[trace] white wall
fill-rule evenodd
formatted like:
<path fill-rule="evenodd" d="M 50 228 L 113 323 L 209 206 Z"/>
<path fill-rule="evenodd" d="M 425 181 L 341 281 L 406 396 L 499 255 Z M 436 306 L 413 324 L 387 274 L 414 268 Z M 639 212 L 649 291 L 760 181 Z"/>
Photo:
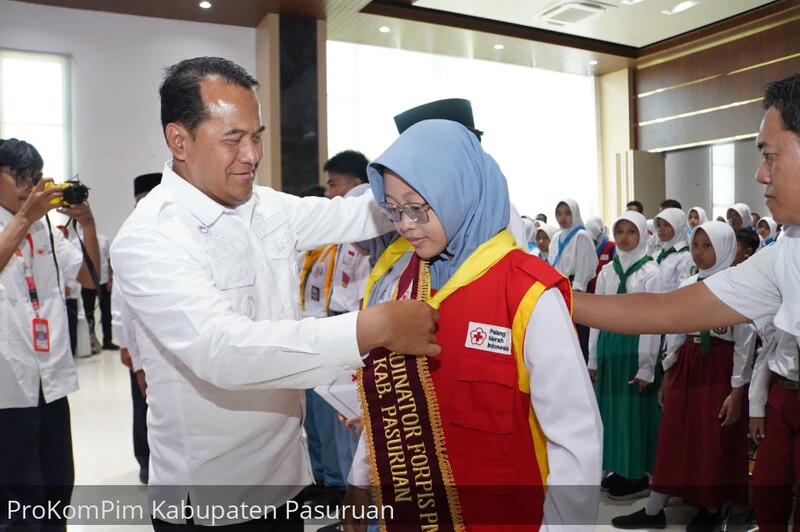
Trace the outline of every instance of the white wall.
<path fill-rule="evenodd" d="M 100 232 L 112 238 L 133 207 L 132 179 L 138 174 L 161 171 L 169 155 L 161 131 L 158 89 L 164 68 L 186 58 L 208 55 L 226 57 L 254 74 L 256 70 L 255 29 L 133 16 L 43 6 L 0 0 L 0 48 L 66 54 L 71 56 L 73 102 L 73 169 L 91 189 L 90 199 Z"/>
<path fill-rule="evenodd" d="M 755 179 L 756 172 L 761 162 L 761 156 L 756 146 L 755 139 L 750 139 L 735 142 L 735 191 L 737 202 L 744 202 L 750 207 L 752 212 L 758 212 L 762 217 L 769 216 L 764 197 L 765 185 L 759 184 Z"/>
<path fill-rule="evenodd" d="M 686 212 L 694 206 L 698 206 L 704 209 L 711 216 L 713 203 L 711 169 L 712 164 L 711 148 L 706 146 L 698 148 L 666 153 L 665 166 L 666 176 L 665 181 L 667 198 L 678 200 Z"/>

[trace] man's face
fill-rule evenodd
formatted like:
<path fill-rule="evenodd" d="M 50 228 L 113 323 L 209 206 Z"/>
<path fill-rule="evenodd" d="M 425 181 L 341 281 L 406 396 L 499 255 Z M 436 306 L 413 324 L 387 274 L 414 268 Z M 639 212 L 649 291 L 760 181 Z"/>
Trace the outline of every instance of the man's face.
<path fill-rule="evenodd" d="M 779 112 L 775 107 L 771 107 L 765 114 L 757 140 L 763 159 L 756 175 L 756 180 L 765 186 L 766 205 L 777 222 L 787 224 L 800 224 L 800 136 L 784 128 L 784 124 Z"/>
<path fill-rule="evenodd" d="M 233 208 L 248 201 L 252 193 L 255 172 L 263 153 L 261 139 L 264 128 L 261 123 L 259 103 L 254 91 L 214 78 L 200 82 L 201 94 L 210 117 L 196 129 L 194 138 L 187 133 L 173 140 L 168 130 L 168 138 L 174 156 L 176 172 L 215 201 L 229 208 Z"/>
<path fill-rule="evenodd" d="M 41 171 L 36 172 L 32 171 L 26 175 L 31 179 L 26 180 L 32 184 L 28 188 L 22 189 L 18 187 L 14 172 L 7 165 L 0 168 L 0 205 L 13 214 L 17 214 L 27 198 L 30 194 L 33 187 L 33 182 L 41 179 Z"/>
<path fill-rule="evenodd" d="M 327 187 L 325 193 L 325 198 L 344 197 L 348 192 L 360 184 L 362 180 L 346 174 L 342 174 L 334 171 L 328 171 Z"/>

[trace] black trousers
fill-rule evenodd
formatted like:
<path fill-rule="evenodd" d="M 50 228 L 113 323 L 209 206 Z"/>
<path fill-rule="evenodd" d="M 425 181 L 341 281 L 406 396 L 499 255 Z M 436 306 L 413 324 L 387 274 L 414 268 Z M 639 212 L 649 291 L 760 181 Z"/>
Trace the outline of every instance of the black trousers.
<path fill-rule="evenodd" d="M 209 527 L 195 525 L 191 519 L 185 524 L 171 524 L 152 517 L 154 532 L 225 532 L 229 531 L 244 532 L 304 532 L 304 522 L 299 511 L 293 512 L 291 516 L 286 516 L 286 505 L 277 509 L 275 516 L 232 525 Z M 303 502 L 296 498 L 295 501 Z"/>
<path fill-rule="evenodd" d="M 135 373 L 130 372 L 133 419 L 133 444 L 135 457 L 141 469 L 147 470 L 149 466 L 149 457 L 150 453 L 147 436 L 147 432 L 146 417 L 148 408 L 145 397 L 141 393 Z"/>
<path fill-rule="evenodd" d="M 77 334 L 78 312 L 78 299 L 66 299 L 68 323 L 71 351 L 71 352 L 74 357 L 77 345 Z"/>
<path fill-rule="evenodd" d="M 66 397 L 45 405 L 40 391 L 39 403 L 36 407 L 0 409 L 0 425 L 2 433 L 0 437 L 0 532 L 23 530 L 30 532 L 66 532 L 66 520 L 55 516 L 47 516 L 43 519 L 37 519 L 30 511 L 25 516 L 21 510 L 14 510 L 27 505 L 45 507 L 58 502 L 61 509 L 70 502 L 74 484 L 74 469 L 69 404 Z"/>
<path fill-rule="evenodd" d="M 103 345 L 109 345 L 112 341 L 111 293 L 107 290 L 107 285 L 101 285 L 99 292 L 99 303 L 101 316 L 102 334 L 103 338 L 102 341 Z M 95 302 L 98 294 L 98 290 L 82 288 L 81 294 L 82 296 L 84 309 L 89 328 L 90 337 L 95 336 Z"/>

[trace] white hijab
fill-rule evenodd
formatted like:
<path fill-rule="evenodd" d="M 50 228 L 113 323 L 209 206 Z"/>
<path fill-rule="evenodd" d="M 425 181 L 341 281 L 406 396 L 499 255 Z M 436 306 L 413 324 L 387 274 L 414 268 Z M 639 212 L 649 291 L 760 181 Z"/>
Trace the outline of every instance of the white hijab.
<path fill-rule="evenodd" d="M 726 223 L 715 221 L 711 221 L 697 227 L 692 231 L 690 239 L 692 242 L 698 230 L 702 229 L 708 236 L 714 248 L 716 256 L 716 262 L 712 268 L 705 270 L 699 269 L 699 276 L 704 279 L 728 268 L 733 264 L 736 254 L 737 247 L 735 231 Z"/>
<path fill-rule="evenodd" d="M 737 212 L 741 216 L 742 220 L 742 227 L 745 228 L 752 227 L 752 218 L 751 211 L 750 207 L 746 204 L 742 203 L 738 203 L 729 208 Z M 727 210 L 726 212 L 726 219 L 727 217 Z"/>
<path fill-rule="evenodd" d="M 631 266 L 647 254 L 647 221 L 643 214 L 633 211 L 626 211 L 614 222 L 613 231 L 615 232 L 617 224 L 623 220 L 627 220 L 635 225 L 639 233 L 639 242 L 637 247 L 631 251 L 623 251 L 617 246 L 615 255 L 619 258 L 623 271 L 627 271 Z"/>
<path fill-rule="evenodd" d="M 573 222 L 571 226 L 562 230 L 565 236 L 574 228 L 579 226 L 583 226 L 585 225 L 581 216 L 580 209 L 576 201 L 572 199 L 564 199 L 557 204 L 556 211 L 561 204 L 566 204 L 570 209 L 572 214 L 572 218 Z"/>
<path fill-rule="evenodd" d="M 765 217 L 760 219 L 757 225 L 759 225 L 762 221 L 767 223 L 769 228 L 770 232 L 766 240 L 773 239 L 777 236 L 777 226 L 778 228 L 777 222 L 775 222 L 773 218 L 769 217 Z"/>
<path fill-rule="evenodd" d="M 697 213 L 699 218 L 699 222 L 698 226 L 702 225 L 709 221 L 706 211 L 702 207 L 696 206 L 690 209 L 687 214 L 687 226 L 688 224 L 688 216 L 693 210 Z"/>
<path fill-rule="evenodd" d="M 535 228 L 537 221 L 527 217 L 521 217 L 527 243 L 530 244 L 535 243 L 535 240 L 537 231 Z"/>
<path fill-rule="evenodd" d="M 605 226 L 603 220 L 598 216 L 592 216 L 586 220 L 585 226 L 587 232 L 595 245 L 598 245 L 600 238 L 605 235 Z"/>
<path fill-rule="evenodd" d="M 654 220 L 657 227 L 657 219 L 661 218 L 665 221 L 670 224 L 674 231 L 674 235 L 672 239 L 666 242 L 659 242 L 659 246 L 666 251 L 674 247 L 679 250 L 688 244 L 687 239 L 687 215 L 681 209 L 673 208 L 667 208 L 659 213 Z"/>
<path fill-rule="evenodd" d="M 554 236 L 559 230 L 559 228 L 537 220 L 534 225 L 535 230 L 534 233 L 534 240 L 539 231 L 544 231 L 548 236 L 552 240 Z"/>

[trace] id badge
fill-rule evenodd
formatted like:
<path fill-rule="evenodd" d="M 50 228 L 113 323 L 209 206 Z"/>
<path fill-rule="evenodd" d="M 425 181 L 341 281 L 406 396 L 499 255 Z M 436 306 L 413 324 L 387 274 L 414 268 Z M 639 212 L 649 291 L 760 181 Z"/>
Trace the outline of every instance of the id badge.
<path fill-rule="evenodd" d="M 312 285 L 311 296 L 313 301 L 320 301 L 320 289 L 317 287 Z"/>
<path fill-rule="evenodd" d="M 32 321 L 33 337 L 33 344 L 35 352 L 49 352 L 50 348 L 49 329 L 49 325 L 46 319 L 37 318 Z"/>

